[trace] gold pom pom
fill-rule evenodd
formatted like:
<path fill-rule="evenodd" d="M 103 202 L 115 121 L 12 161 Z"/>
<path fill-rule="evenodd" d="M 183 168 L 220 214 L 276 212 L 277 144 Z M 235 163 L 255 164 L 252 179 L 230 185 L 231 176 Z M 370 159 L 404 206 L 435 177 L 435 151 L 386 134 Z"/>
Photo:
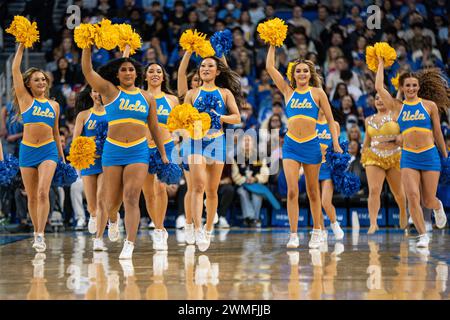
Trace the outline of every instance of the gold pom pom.
<path fill-rule="evenodd" d="M 295 66 L 296 62 L 289 62 L 287 69 L 287 70 L 286 74 L 289 81 L 291 83 L 293 82 L 292 75 L 292 68 Z"/>
<path fill-rule="evenodd" d="M 384 42 L 378 42 L 373 46 L 368 46 L 366 49 L 366 63 L 368 66 L 369 70 L 374 71 L 372 72 L 377 72 L 378 66 L 378 58 L 383 58 L 384 63 L 384 67 L 391 67 L 397 57 L 394 47 L 393 49 L 388 43 Z"/>
<path fill-rule="evenodd" d="M 73 167 L 79 170 L 86 169 L 95 164 L 95 158 L 97 158 L 96 151 L 96 145 L 94 140 L 88 137 L 80 136 L 73 140 L 70 149 L 69 155 L 67 158 L 71 163 Z"/>
<path fill-rule="evenodd" d="M 82 23 L 77 27 L 75 28 L 74 33 L 74 40 L 78 47 L 82 49 L 88 48 L 92 46 L 94 44 L 94 40 L 96 32 L 96 30 L 95 25 Z"/>
<path fill-rule="evenodd" d="M 182 129 L 187 130 L 191 138 L 200 139 L 204 137 L 210 128 L 211 124 L 211 119 L 208 114 L 203 112 L 200 114 L 196 108 L 189 104 L 182 104 L 174 107 L 171 111 L 168 118 L 167 124 L 167 128 L 172 132 L 176 130 Z"/>
<path fill-rule="evenodd" d="M 140 49 L 142 44 L 141 41 L 141 37 L 134 31 L 133 30 L 130 25 L 126 24 L 118 24 L 116 26 L 118 34 L 118 45 L 121 52 L 125 50 L 126 45 L 130 45 L 130 53 L 131 55 L 135 54 L 136 50 Z"/>
<path fill-rule="evenodd" d="M 287 34 L 288 27 L 282 19 L 278 18 L 274 18 L 263 23 L 260 23 L 257 28 L 257 32 L 259 33 L 260 37 L 264 42 L 274 46 L 278 47 L 282 46 Z"/>
<path fill-rule="evenodd" d="M 115 48 L 118 44 L 119 37 L 116 26 L 112 25 L 111 21 L 107 19 L 103 19 L 99 24 L 95 25 L 96 31 L 94 39 L 95 43 L 98 48 L 103 48 L 107 50 L 111 50 Z"/>
<path fill-rule="evenodd" d="M 196 52 L 201 58 L 211 57 L 215 55 L 215 51 L 212 46 L 209 40 L 205 40 L 202 44 L 197 47 Z"/>
<path fill-rule="evenodd" d="M 35 42 L 39 41 L 39 31 L 37 30 L 37 26 L 36 22 L 31 23 L 28 19 L 22 16 L 15 16 L 10 26 L 5 32 L 12 34 L 16 38 L 16 42 L 22 43 L 26 48 L 30 48 Z"/>
<path fill-rule="evenodd" d="M 182 48 L 188 52 L 194 52 L 203 58 L 215 55 L 215 52 L 210 43 L 209 40 L 206 40 L 206 35 L 199 32 L 188 29 L 181 35 L 179 43 Z"/>
<path fill-rule="evenodd" d="M 396 76 L 390 79 L 391 83 L 395 88 L 395 90 L 398 90 L 399 86 L 399 73 L 397 73 Z"/>

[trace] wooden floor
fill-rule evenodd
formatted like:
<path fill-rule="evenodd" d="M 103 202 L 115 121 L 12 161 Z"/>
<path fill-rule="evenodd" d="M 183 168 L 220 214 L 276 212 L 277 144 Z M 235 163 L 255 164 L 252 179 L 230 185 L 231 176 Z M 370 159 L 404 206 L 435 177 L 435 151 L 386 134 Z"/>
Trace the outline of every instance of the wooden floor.
<path fill-rule="evenodd" d="M 407 237 L 400 230 L 387 229 L 369 237 L 364 229 L 357 231 L 347 230 L 343 241 L 336 243 L 330 233 L 327 247 L 311 251 L 307 247 L 309 236 L 308 230 L 300 230 L 301 247 L 297 250 L 287 250 L 285 246 L 288 235 L 288 229 L 265 229 L 261 231 L 240 229 L 225 231 L 216 230 L 214 239 L 209 250 L 203 254 L 194 247 L 183 244 L 183 231 L 170 231 L 168 252 L 154 252 L 148 230 L 140 232 L 132 262 L 123 262 L 118 259 L 122 243 L 112 243 L 105 239 L 109 252 L 93 253 L 91 234 L 71 232 L 47 235 L 47 250 L 45 254 L 36 254 L 31 247 L 31 237 L 0 235 L 0 299 L 200 299 L 229 299 L 234 300 L 259 299 L 449 299 L 448 266 L 450 262 L 450 233 L 448 229 L 433 231 L 429 252 L 417 251 L 413 236 Z"/>

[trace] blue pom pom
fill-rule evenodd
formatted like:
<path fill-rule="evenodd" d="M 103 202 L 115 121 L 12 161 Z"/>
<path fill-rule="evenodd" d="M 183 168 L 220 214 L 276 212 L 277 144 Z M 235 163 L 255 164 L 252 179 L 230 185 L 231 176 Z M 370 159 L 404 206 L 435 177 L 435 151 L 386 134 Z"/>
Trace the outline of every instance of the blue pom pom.
<path fill-rule="evenodd" d="M 167 164 L 162 164 L 161 169 L 157 174 L 158 178 L 161 182 L 168 184 L 178 184 L 182 176 L 182 170 L 177 164 L 171 163 Z"/>
<path fill-rule="evenodd" d="M 231 51 L 233 43 L 233 36 L 230 30 L 228 29 L 223 30 L 225 31 L 216 31 L 210 39 L 210 42 L 215 51 L 218 58 L 221 58 L 225 53 L 225 55 L 229 53 Z"/>
<path fill-rule="evenodd" d="M 52 181 L 52 185 L 57 186 L 69 186 L 73 183 L 78 179 L 78 175 L 74 167 L 73 167 L 69 164 L 64 163 L 63 161 L 59 160 L 57 164 L 57 165 L 54 176 Z"/>
<path fill-rule="evenodd" d="M 4 156 L 4 161 L 0 161 L 0 185 L 3 186 L 9 186 L 17 175 L 17 174 L 19 170 L 19 162 L 17 158 L 10 154 Z"/>
<path fill-rule="evenodd" d="M 150 155 L 148 172 L 151 174 L 156 174 L 161 171 L 163 163 L 159 151 L 156 151 Z"/>
<path fill-rule="evenodd" d="M 219 99 L 215 96 L 211 94 L 207 94 L 200 100 L 199 98 L 195 104 L 196 109 L 200 112 L 205 112 L 209 114 L 211 119 L 211 129 L 221 129 L 222 126 L 220 120 L 220 115 L 216 112 L 216 108 L 219 104 Z"/>
<path fill-rule="evenodd" d="M 346 197 L 350 197 L 351 196 L 360 190 L 361 186 L 361 184 L 360 180 L 358 176 L 350 172 L 342 172 L 344 173 L 336 174 L 332 175 L 332 180 L 336 191 L 341 193 L 342 194 Z"/>
<path fill-rule="evenodd" d="M 106 140 L 108 129 L 108 123 L 105 121 L 101 121 L 96 123 L 96 129 L 95 127 L 96 137 L 95 141 L 96 145 L 96 154 L 100 156 L 102 155 L 103 149 L 104 144 Z"/>
<path fill-rule="evenodd" d="M 343 151 L 343 154 L 334 152 L 332 147 L 328 148 L 326 154 L 326 161 L 327 163 L 335 174 L 342 173 L 348 168 L 348 164 L 351 158 L 350 154 L 348 154 L 348 141 L 343 141 L 340 145 Z"/>
<path fill-rule="evenodd" d="M 441 169 L 439 183 L 445 185 L 450 185 L 450 159 L 449 157 L 445 158 L 442 157 L 441 160 Z"/>

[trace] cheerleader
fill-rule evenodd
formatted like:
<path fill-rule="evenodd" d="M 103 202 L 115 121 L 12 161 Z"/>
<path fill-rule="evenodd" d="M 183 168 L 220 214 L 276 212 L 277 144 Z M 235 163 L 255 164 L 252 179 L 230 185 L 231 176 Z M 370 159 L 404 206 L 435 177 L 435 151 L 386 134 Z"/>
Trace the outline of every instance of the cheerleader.
<path fill-rule="evenodd" d="M 178 98 L 172 93 L 169 87 L 169 78 L 167 73 L 161 65 L 157 63 L 151 63 L 145 69 L 145 82 L 144 86 L 145 90 L 155 98 L 156 104 L 157 119 L 161 130 L 161 137 L 164 142 L 164 147 L 169 161 L 172 161 L 172 153 L 175 147 L 171 134 L 167 128 L 167 119 L 172 108 L 179 104 Z M 168 201 L 168 197 L 165 183 L 157 182 L 156 175 L 152 174 L 148 174 L 142 189 L 145 197 L 147 209 L 151 218 L 155 225 L 155 229 L 153 235 L 153 250 L 168 250 L 167 244 L 168 234 L 164 226 L 164 220 L 166 213 Z M 155 143 L 151 137 L 149 137 L 148 144 L 150 154 L 157 152 Z"/>
<path fill-rule="evenodd" d="M 91 50 L 89 46 L 82 51 L 82 71 L 87 81 L 95 91 L 99 92 L 105 105 L 108 128 L 108 135 L 105 142 L 102 159 L 105 189 L 105 208 L 110 219 L 109 234 L 111 241 L 118 241 L 119 235 L 117 209 L 123 200 L 125 211 L 125 224 L 127 236 L 119 259 L 131 259 L 140 219 L 139 202 L 140 193 L 148 172 L 149 149 L 146 136 L 149 129 L 161 155 L 162 161 L 168 163 L 156 116 L 156 103 L 154 97 L 147 92 L 139 89 L 143 76 L 141 65 L 132 58 L 121 58 L 111 61 L 100 68 L 99 73 L 93 70 L 91 56 Z"/>
<path fill-rule="evenodd" d="M 400 211 L 400 227 L 404 230 L 407 226 L 406 197 L 401 181 L 400 166 L 400 158 L 401 148 L 396 144 L 396 140 L 400 132 L 400 128 L 393 115 L 392 111 L 386 108 L 379 94 L 375 95 L 375 105 L 377 113 L 365 119 L 365 131 L 366 133 L 363 146 L 361 162 L 365 168 L 367 176 L 369 188 L 368 206 L 370 219 L 370 227 L 367 234 L 374 234 L 378 229 L 377 218 L 380 207 L 380 197 L 384 181 L 386 179 L 394 196 Z"/>
<path fill-rule="evenodd" d="M 426 232 L 421 203 L 427 208 L 433 209 L 437 227 L 444 228 L 447 220 L 442 203 L 436 196 L 441 166 L 438 148 L 445 159 L 448 155 L 447 150 L 441 130 L 440 124 L 439 113 L 446 113 L 449 104 L 446 86 L 437 69 L 428 69 L 416 74 L 408 72 L 399 76 L 399 87 L 405 97 L 403 102 L 392 97 L 384 87 L 384 60 L 379 58 L 376 80 L 376 89 L 384 104 L 392 113 L 393 118 L 397 119 L 403 139 L 400 164 L 401 178 L 408 202 L 408 207 L 415 226 L 419 234 L 417 246 L 427 248 L 430 240 Z"/>
<path fill-rule="evenodd" d="M 198 69 L 194 70 L 187 74 L 187 70 L 189 63 L 190 58 L 193 53 L 186 51 L 182 59 L 178 70 L 177 79 L 177 83 L 178 95 L 180 98 L 185 96 L 189 89 L 197 89 L 200 85 L 200 77 L 198 73 Z M 190 174 L 188 170 L 184 170 L 184 174 L 186 182 L 187 187 L 187 191 L 184 198 L 185 220 L 185 239 L 188 244 L 193 245 L 195 242 L 195 237 L 193 219 L 191 210 L 192 184 L 190 178 Z M 183 147 L 182 147 L 181 150 L 181 156 L 183 159 L 185 152 Z M 186 134 L 183 138 L 184 142 L 189 138 Z M 187 144 L 183 143 L 183 146 Z"/>
<path fill-rule="evenodd" d="M 339 224 L 336 217 L 336 210 L 332 202 L 334 187 L 331 177 L 331 169 L 326 162 L 326 157 L 325 157 L 327 149 L 332 146 L 332 138 L 329 126 L 324 113 L 321 109 L 318 114 L 316 130 L 322 153 L 322 161 L 319 172 L 319 179 L 321 190 L 321 200 L 322 206 L 330 220 L 330 225 L 336 240 L 342 240 L 344 236 L 344 233 Z M 321 225 L 324 241 L 327 241 L 328 233 L 324 225 L 323 216 L 321 213 Z M 340 127 L 338 122 L 334 120 L 334 124 L 337 136 L 340 136 Z"/>
<path fill-rule="evenodd" d="M 314 225 L 309 245 L 310 249 L 317 249 L 324 240 L 321 228 L 321 205 L 319 181 L 319 172 L 322 160 L 322 154 L 316 130 L 316 126 L 319 110 L 323 110 L 327 123 L 335 123 L 327 96 L 321 87 L 321 80 L 312 62 L 308 60 L 299 60 L 295 61 L 290 74 L 290 84 L 286 83 L 282 75 L 275 67 L 275 47 L 270 45 L 266 62 L 266 69 L 274 82 L 283 95 L 286 103 L 286 114 L 288 118 L 288 131 L 284 139 L 283 150 L 283 167 L 285 171 L 288 187 L 288 201 L 287 206 L 290 225 L 290 237 L 287 244 L 287 248 L 296 248 L 300 245 L 297 233 L 299 208 L 298 197 L 299 191 L 298 187 L 299 173 L 302 165 L 305 175 L 307 192 Z M 335 125 L 329 127 L 334 151 L 342 152 L 338 142 L 338 137 Z"/>
<path fill-rule="evenodd" d="M 47 100 L 50 83 L 50 79 L 44 71 L 36 68 L 31 68 L 21 74 L 20 67 L 24 49 L 24 44 L 19 45 L 12 64 L 12 71 L 14 87 L 14 107 L 23 119 L 24 125 L 23 139 L 20 145 L 19 156 L 19 165 L 27 196 L 28 208 L 34 229 L 34 239 L 32 247 L 38 252 L 44 252 L 46 248 L 44 232 L 48 217 L 50 207 L 49 202 L 49 192 L 59 156 L 65 162 L 59 134 L 59 116 L 60 110 L 58 102 Z"/>
<path fill-rule="evenodd" d="M 226 141 L 224 133 L 221 128 L 220 130 L 210 130 L 205 138 L 201 140 L 188 139 L 187 153 L 191 180 L 191 213 L 193 217 L 195 228 L 195 240 L 200 251 L 206 251 L 210 244 L 214 218 L 217 210 L 218 202 L 218 188 L 226 157 Z M 208 95 L 213 95 L 219 102 L 214 111 L 220 116 L 221 123 L 240 124 L 240 115 L 238 107 L 243 101 L 238 75 L 230 69 L 216 57 L 207 57 L 200 63 L 199 73 L 202 83 L 201 87 L 189 90 L 186 94 L 184 102 L 195 106 Z M 206 226 L 202 229 L 203 196 L 206 192 L 206 207 L 207 215 Z M 185 228 L 189 228 L 188 223 Z"/>
<path fill-rule="evenodd" d="M 105 205 L 103 199 L 104 193 L 103 178 L 102 161 L 101 156 L 95 159 L 95 164 L 86 169 L 81 170 L 81 174 L 87 203 L 88 211 L 90 215 L 88 226 L 88 231 L 92 234 L 96 234 L 93 244 L 93 251 L 104 251 L 106 248 L 103 243 L 103 234 L 106 227 L 108 217 L 104 207 Z M 83 136 L 95 138 L 97 124 L 106 120 L 106 113 L 99 93 L 88 85 L 77 95 L 76 108 L 78 113 L 75 124 L 73 139 L 79 136 Z"/>

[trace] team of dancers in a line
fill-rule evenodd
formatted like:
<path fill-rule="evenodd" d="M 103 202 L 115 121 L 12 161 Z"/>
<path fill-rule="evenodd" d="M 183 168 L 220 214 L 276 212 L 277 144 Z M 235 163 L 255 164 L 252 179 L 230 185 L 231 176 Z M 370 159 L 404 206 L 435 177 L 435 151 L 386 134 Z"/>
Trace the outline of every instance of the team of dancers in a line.
<path fill-rule="evenodd" d="M 167 250 L 168 233 L 163 226 L 168 202 L 165 185 L 148 172 L 150 154 L 159 151 L 163 163 L 170 163 L 174 144 L 167 122 L 171 109 L 182 102 L 196 106 L 205 94 L 213 95 L 218 101 L 216 108 L 222 124 L 239 124 L 241 120 L 239 110 L 243 102 L 238 75 L 226 65 L 226 59 L 212 56 L 203 58 L 197 70 L 187 74 L 191 53 L 185 52 L 178 70 L 177 95 L 170 90 L 168 76 L 163 66 L 152 62 L 144 68 L 125 51 L 123 57 L 109 62 L 95 71 L 92 66 L 91 47 L 82 50 L 82 72 L 88 84 L 78 96 L 77 103 L 79 111 L 73 136 L 95 137 L 95 126 L 101 121 L 108 122 L 108 131 L 102 154 L 90 168 L 81 171 L 90 217 L 87 229 L 95 235 L 93 250 L 106 250 L 103 235 L 107 225 L 109 241 L 119 240 L 119 209 L 123 203 L 126 237 L 119 259 L 132 259 L 140 220 L 139 199 L 142 190 L 145 196 L 147 209 L 154 224 L 153 246 L 154 250 Z M 422 206 L 433 209 L 437 227 L 442 228 L 446 225 L 446 216 L 441 202 L 436 196 L 440 170 L 440 151 L 442 158 L 448 156 L 439 120 L 439 112 L 446 112 L 447 105 L 433 99 L 437 93 L 446 94 L 445 84 L 424 80 L 431 77 L 433 70 L 402 74 L 399 79 L 399 97 L 404 97 L 403 101 L 393 98 L 385 88 L 383 59 L 379 59 L 379 64 L 376 76 L 376 114 L 366 119 L 366 135 L 363 148 L 363 162 L 368 176 L 369 192 L 370 234 L 376 231 L 382 185 L 386 177 L 400 210 L 400 226 L 405 229 L 407 224 L 407 208 L 419 234 L 417 246 L 428 247 L 430 239 L 425 230 Z M 332 203 L 333 187 L 330 169 L 323 154 L 328 147 L 342 154 L 339 142 L 339 125 L 334 119 L 327 94 L 322 88 L 322 80 L 311 61 L 299 59 L 294 62 L 288 82 L 275 67 L 275 47 L 271 45 L 268 51 L 266 69 L 286 102 L 285 112 L 289 120 L 282 150 L 283 166 L 288 184 L 287 207 L 290 225 L 288 248 L 296 248 L 300 245 L 297 232 L 299 208 L 299 173 L 302 166 L 306 179 L 306 188 L 313 220 L 313 228 L 308 246 L 314 250 L 328 239 L 322 212 L 323 207 L 331 222 L 331 229 L 336 240 L 342 239 L 344 234 L 336 218 L 335 208 Z M 58 159 L 64 160 L 58 129 L 60 108 L 57 102 L 48 99 L 49 79 L 45 72 L 32 67 L 22 74 L 20 68 L 25 45 L 19 44 L 12 66 L 14 89 L 14 104 L 24 123 L 24 133 L 19 156 L 20 169 L 27 195 L 29 211 L 34 228 L 33 248 L 40 253 L 46 250 L 44 231 L 49 211 L 49 190 Z M 203 148 L 194 148 L 194 140 L 187 136 L 181 152 L 188 161 L 189 170 L 185 172 L 188 189 L 185 199 L 186 222 L 185 231 L 187 244 L 196 244 L 201 252 L 210 246 L 214 218 L 218 204 L 218 187 L 226 156 L 225 132 L 220 130 L 205 137 L 215 148 L 215 152 L 205 156 Z M 203 198 L 206 193 L 206 225 L 202 225 Z M 419 88 L 424 95 L 418 96 Z"/>

